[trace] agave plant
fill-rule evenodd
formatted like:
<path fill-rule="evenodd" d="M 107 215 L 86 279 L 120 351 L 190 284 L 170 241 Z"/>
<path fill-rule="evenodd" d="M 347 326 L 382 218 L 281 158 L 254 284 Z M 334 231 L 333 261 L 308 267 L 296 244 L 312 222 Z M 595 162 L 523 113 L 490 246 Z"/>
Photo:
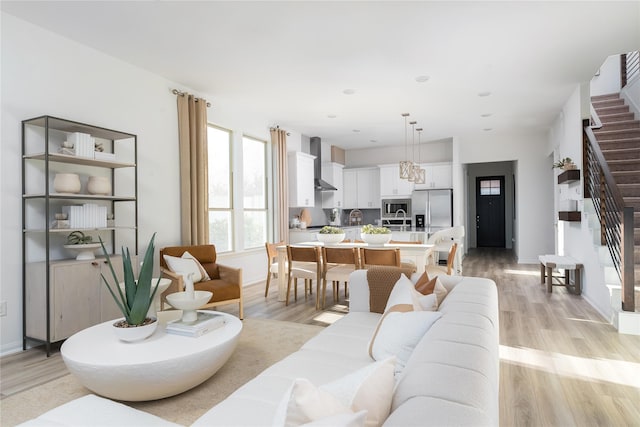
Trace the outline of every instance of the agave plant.
<path fill-rule="evenodd" d="M 123 315 L 127 324 L 131 326 L 138 326 L 143 324 L 147 318 L 147 314 L 159 285 L 160 277 L 155 287 L 152 292 L 151 289 L 154 259 L 154 245 L 155 233 L 154 233 L 147 248 L 143 262 L 141 266 L 137 284 L 134 276 L 131 258 L 128 248 L 122 248 L 122 257 L 125 289 L 124 294 L 119 285 L 119 282 L 108 253 L 101 238 L 100 243 L 113 277 L 114 285 L 110 285 L 105 276 L 101 274 L 102 281 L 106 286 Z M 114 292 L 113 287 L 118 293 Z"/>

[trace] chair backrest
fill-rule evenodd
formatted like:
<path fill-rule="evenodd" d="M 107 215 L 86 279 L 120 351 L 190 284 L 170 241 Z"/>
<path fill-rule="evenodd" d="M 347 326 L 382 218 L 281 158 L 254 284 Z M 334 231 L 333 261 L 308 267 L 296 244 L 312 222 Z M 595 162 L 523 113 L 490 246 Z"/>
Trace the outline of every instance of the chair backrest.
<path fill-rule="evenodd" d="M 458 240 L 464 237 L 465 233 L 465 229 L 464 226 L 457 226 L 449 228 L 443 230 L 439 230 L 429 237 L 426 243 L 429 244 L 436 244 L 441 242 L 445 240 Z"/>
<path fill-rule="evenodd" d="M 284 244 L 284 242 L 272 243 L 266 242 L 265 245 L 267 255 L 268 259 L 268 266 L 270 267 L 273 263 L 277 257 L 277 246 L 280 246 Z"/>
<path fill-rule="evenodd" d="M 449 252 L 447 262 L 447 275 L 451 275 L 451 274 L 453 267 L 456 252 L 458 244 L 454 242 Z"/>
<path fill-rule="evenodd" d="M 354 247 L 346 248 L 326 247 L 322 247 L 322 254 L 323 272 L 327 270 L 329 264 L 346 264 L 353 265 L 357 270 L 359 267 L 360 261 L 359 263 L 358 249 Z"/>
<path fill-rule="evenodd" d="M 321 252 L 319 247 L 313 246 L 295 246 L 287 245 L 288 265 L 289 273 L 294 266 L 294 262 L 308 262 L 317 263 L 318 267 L 322 266 L 321 265 Z"/>
<path fill-rule="evenodd" d="M 401 263 L 400 250 L 397 248 L 376 249 L 363 247 L 365 248 L 361 248 L 361 263 L 363 267 L 370 265 L 380 265 L 401 267 Z"/>

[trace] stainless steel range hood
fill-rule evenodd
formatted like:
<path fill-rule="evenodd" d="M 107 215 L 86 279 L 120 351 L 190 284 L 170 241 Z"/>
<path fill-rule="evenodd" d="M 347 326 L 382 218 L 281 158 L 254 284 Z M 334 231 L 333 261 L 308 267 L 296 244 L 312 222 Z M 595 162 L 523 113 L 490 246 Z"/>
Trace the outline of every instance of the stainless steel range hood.
<path fill-rule="evenodd" d="M 321 174 L 322 156 L 321 151 L 321 141 L 320 137 L 310 137 L 310 154 L 315 156 L 314 165 L 314 188 L 319 191 L 336 191 L 337 189 L 332 185 L 323 180 Z"/>

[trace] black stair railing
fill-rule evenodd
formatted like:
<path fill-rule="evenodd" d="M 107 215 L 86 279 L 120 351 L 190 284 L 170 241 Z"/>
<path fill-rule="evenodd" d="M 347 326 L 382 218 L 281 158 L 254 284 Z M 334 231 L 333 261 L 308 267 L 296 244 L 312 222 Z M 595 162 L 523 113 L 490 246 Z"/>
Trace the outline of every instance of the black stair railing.
<path fill-rule="evenodd" d="M 585 197 L 591 198 L 600 222 L 601 230 L 601 244 L 607 246 L 622 284 L 622 311 L 635 311 L 634 290 L 634 206 L 627 206 L 613 177 L 591 127 L 589 120 L 584 120 L 583 143 L 584 191 Z M 591 119 L 599 122 L 598 117 Z"/>

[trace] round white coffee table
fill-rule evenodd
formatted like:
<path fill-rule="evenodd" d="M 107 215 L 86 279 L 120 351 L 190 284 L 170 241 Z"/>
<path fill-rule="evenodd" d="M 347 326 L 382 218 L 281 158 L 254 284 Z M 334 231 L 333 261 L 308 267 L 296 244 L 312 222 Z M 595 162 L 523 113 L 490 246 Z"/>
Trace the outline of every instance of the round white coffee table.
<path fill-rule="evenodd" d="M 175 395 L 195 387 L 209 378 L 224 365 L 235 349 L 243 324 L 237 317 L 224 313 L 218 313 L 225 317 L 226 322 L 224 326 L 199 337 L 188 337 L 166 333 L 164 320 L 152 336 L 144 341 L 131 343 L 120 341 L 111 329 L 113 320 L 99 324 L 76 333 L 65 341 L 61 348 L 61 354 L 68 369 L 86 387 L 97 394 L 113 399 L 127 401 L 142 401 L 158 399 Z M 179 317 L 182 311 L 174 310 L 174 317 Z"/>

